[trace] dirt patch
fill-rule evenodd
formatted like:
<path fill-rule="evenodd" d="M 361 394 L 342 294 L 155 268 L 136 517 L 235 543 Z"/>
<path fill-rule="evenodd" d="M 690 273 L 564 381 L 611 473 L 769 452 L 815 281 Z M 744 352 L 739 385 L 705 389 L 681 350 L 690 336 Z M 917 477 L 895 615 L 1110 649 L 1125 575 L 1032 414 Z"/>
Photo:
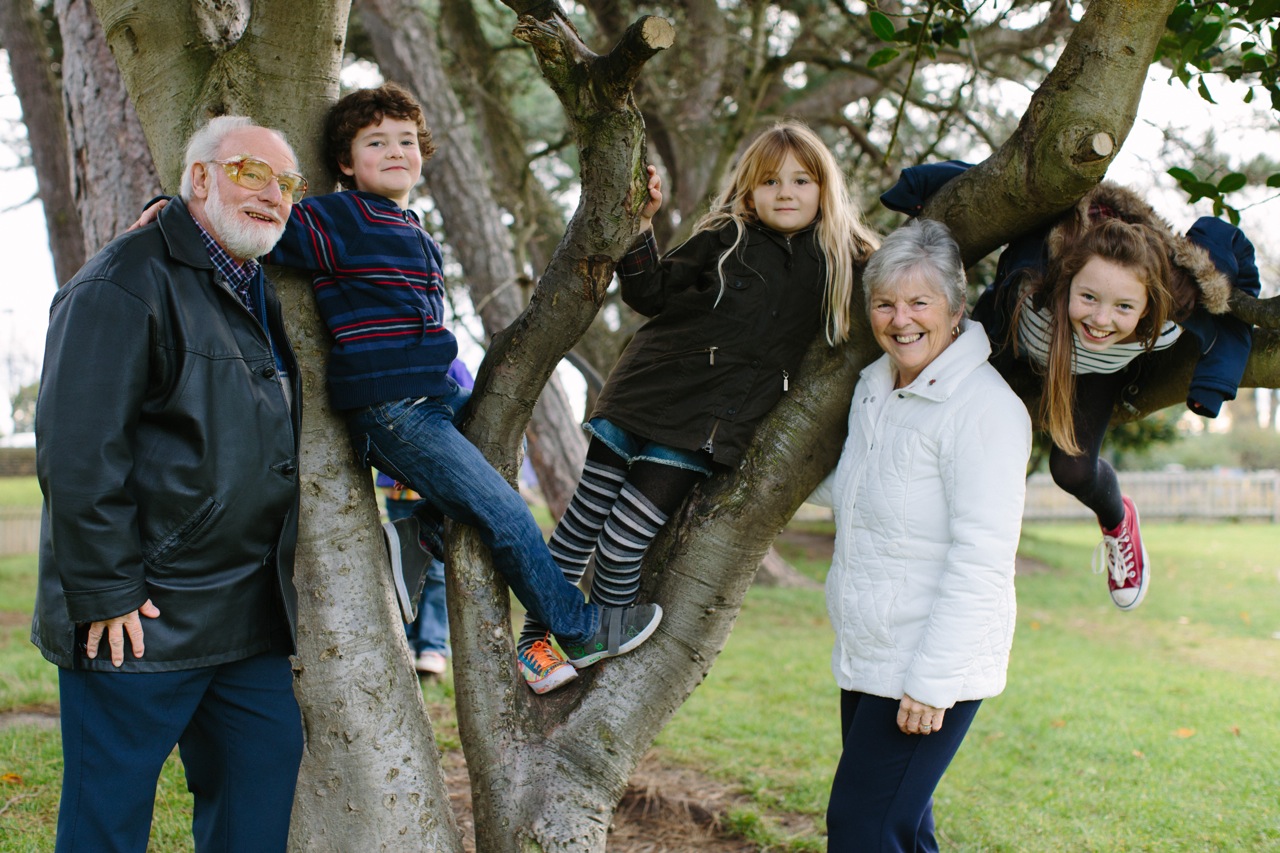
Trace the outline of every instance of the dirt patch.
<path fill-rule="evenodd" d="M 726 818 L 735 808 L 751 805 L 751 800 L 726 786 L 691 769 L 664 767 L 648 755 L 637 768 L 614 816 L 606 845 L 609 853 L 687 853 L 695 850 L 701 853 L 757 853 L 759 846 L 733 834 L 726 826 Z M 464 851 L 475 853 L 471 792 L 464 759 L 460 750 L 454 749 L 442 754 L 442 766 L 455 818 L 464 837 Z M 770 823 L 786 833 L 814 832 L 813 819 L 802 815 L 770 816 Z"/>
<path fill-rule="evenodd" d="M 50 729 L 59 727 L 59 706 L 55 703 L 41 703 L 33 705 L 24 706 L 0 713 L 0 728 L 7 728 L 19 726 L 31 726 Z"/>
<path fill-rule="evenodd" d="M 0 611 L 0 629 L 7 629 L 24 626 L 30 626 L 32 619 L 31 613 L 24 613 L 16 611 Z"/>

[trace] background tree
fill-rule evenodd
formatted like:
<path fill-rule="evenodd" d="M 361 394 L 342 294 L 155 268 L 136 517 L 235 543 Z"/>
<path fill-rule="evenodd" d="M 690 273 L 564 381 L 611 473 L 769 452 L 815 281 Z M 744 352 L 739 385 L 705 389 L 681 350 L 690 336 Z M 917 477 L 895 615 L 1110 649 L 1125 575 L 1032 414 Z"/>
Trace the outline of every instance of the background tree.
<path fill-rule="evenodd" d="M 463 5 L 453 26 L 484 35 L 467 49 L 491 56 L 484 89 L 497 93 L 506 75 L 535 62 L 564 110 L 538 110 L 548 144 L 523 147 L 525 182 L 505 177 L 533 197 L 490 190 L 512 222 L 516 277 L 537 280 L 525 310 L 495 336 L 479 374 L 468 436 L 508 475 L 514 476 L 520 435 L 555 364 L 580 339 L 605 302 L 613 265 L 631 240 L 643 184 L 644 134 L 637 105 L 651 99 L 653 147 L 676 193 L 664 231 L 677 240 L 744 137 L 784 112 L 810 118 L 854 164 L 872 169 L 881 187 L 887 167 L 945 153 L 948 138 L 1010 140 L 935 200 L 931 211 L 951 223 L 971 258 L 1063 209 L 1101 177 L 1128 133 L 1147 68 L 1175 0 L 1136 5 L 1124 0 L 1094 0 L 1077 26 L 1021 123 L 993 133 L 966 113 L 980 100 L 978 81 L 1014 71 L 1036 79 L 1052 63 L 1052 22 L 1066 19 L 1070 4 L 1011 2 L 980 19 L 962 3 L 881 3 L 881 19 L 841 3 L 687 2 L 667 8 L 688 58 L 679 75 L 658 76 L 673 30 L 622 3 L 584 3 L 588 17 L 571 20 L 556 2 Z M 485 850 L 600 850 L 613 809 L 638 758 L 708 670 L 723 645 L 760 558 L 811 488 L 834 462 L 856 371 L 876 353 L 863 324 L 850 345 L 835 351 L 815 342 L 793 391 L 765 421 L 740 468 L 709 479 L 654 545 L 643 594 L 661 602 L 668 616 L 655 638 L 635 654 L 588 669 L 577 683 L 547 697 L 533 697 L 514 675 L 508 599 L 474 534 L 453 530 L 449 572 L 460 728 L 472 781 L 478 847 Z M 297 682 L 309 737 L 295 814 L 293 845 L 300 849 L 460 850 L 430 729 L 391 602 L 368 474 L 354 465 L 341 425 L 325 408 L 322 367 L 328 341 L 314 314 L 306 280 L 284 277 L 280 287 L 304 373 L 303 525 L 297 576 L 302 607 Z M 96 0 L 95 6 L 165 186 L 174 189 L 184 136 L 207 115 L 238 111 L 287 130 L 318 190 L 324 183 L 317 150 L 319 118 L 334 96 L 348 9 L 345 0 L 291 3 L 200 2 L 178 7 L 161 0 Z M 1191 369 L 1188 352 L 1169 351 L 1167 379 L 1141 400 L 1147 411 L 1182 400 Z M 580 181 L 573 217 L 548 240 L 532 179 L 558 204 L 575 174 Z M 1275 334 L 1262 333 L 1246 381 L 1275 386 L 1280 378 Z M 949 80 L 962 58 L 974 71 Z M 528 97 L 547 103 L 524 77 Z M 522 48 L 500 33 L 514 28 Z M 709 107 L 700 117 L 686 97 Z M 916 137 L 931 126 L 949 131 Z"/>

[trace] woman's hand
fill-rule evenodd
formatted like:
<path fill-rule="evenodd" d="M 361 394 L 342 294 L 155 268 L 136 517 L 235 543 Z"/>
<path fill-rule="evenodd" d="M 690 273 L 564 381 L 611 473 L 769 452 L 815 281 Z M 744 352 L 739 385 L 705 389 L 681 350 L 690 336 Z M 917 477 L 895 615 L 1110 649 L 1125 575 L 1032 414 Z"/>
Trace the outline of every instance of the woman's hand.
<path fill-rule="evenodd" d="M 660 208 L 663 200 L 661 179 L 654 166 L 648 164 L 647 169 L 649 177 L 647 186 L 649 198 L 642 210 L 639 229 L 641 233 L 652 228 L 652 218 Z"/>
<path fill-rule="evenodd" d="M 904 694 L 897 717 L 897 725 L 902 732 L 909 735 L 916 734 L 927 735 L 942 728 L 945 709 L 937 708 L 921 703 L 909 696 Z"/>

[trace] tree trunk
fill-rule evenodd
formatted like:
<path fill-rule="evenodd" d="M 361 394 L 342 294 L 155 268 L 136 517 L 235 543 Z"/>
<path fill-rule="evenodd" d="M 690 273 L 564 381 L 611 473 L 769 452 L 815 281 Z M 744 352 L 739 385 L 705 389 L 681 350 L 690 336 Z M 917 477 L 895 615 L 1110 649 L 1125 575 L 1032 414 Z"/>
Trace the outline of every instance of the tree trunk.
<path fill-rule="evenodd" d="M 275 277 L 303 375 L 302 512 L 295 578 L 300 603 L 295 685 L 304 719 L 306 743 L 291 831 L 291 849 L 313 851 L 461 849 L 430 726 L 394 604 L 368 470 L 355 466 L 343 424 L 327 409 L 323 373 L 329 338 L 315 311 L 308 278 L 296 275 Z M 322 113 L 336 96 L 347 1 L 312 2 L 303 9 L 290 4 L 196 3 L 178 10 L 165 0 L 97 0 L 96 7 L 168 189 L 177 186 L 185 140 L 206 116 L 245 114 L 268 126 L 281 126 L 297 148 L 304 173 L 319 176 Z"/>
<path fill-rule="evenodd" d="M 148 144 L 105 39 L 90 0 L 54 0 L 63 40 L 62 89 L 66 112 L 72 188 L 80 218 L 84 252 L 89 256 L 123 232 L 137 218 L 146 202 L 160 190 L 160 184 Z"/>
<path fill-rule="evenodd" d="M 22 111 L 38 185 L 38 195 L 43 206 L 56 279 L 59 284 L 67 281 L 83 264 L 86 257 L 80 221 L 71 189 L 67 137 L 60 90 L 51 66 L 50 48 L 41 20 L 31 0 L 8 0 L 0 6 L 0 43 L 8 54 L 10 72 Z"/>
<path fill-rule="evenodd" d="M 360 0 L 355 6 L 385 77 L 407 85 L 421 101 L 429 118 L 438 152 L 425 168 L 430 191 L 443 217 L 448 240 L 464 267 L 472 300 L 490 338 L 510 324 L 525 307 L 510 232 L 490 188 L 493 182 L 460 104 L 441 65 L 436 34 L 422 6 L 412 0 Z M 531 412 L 518 413 L 521 422 L 530 421 L 528 451 L 543 494 L 554 517 L 558 518 L 569 503 L 585 458 L 585 441 L 562 385 L 554 374 Z"/>

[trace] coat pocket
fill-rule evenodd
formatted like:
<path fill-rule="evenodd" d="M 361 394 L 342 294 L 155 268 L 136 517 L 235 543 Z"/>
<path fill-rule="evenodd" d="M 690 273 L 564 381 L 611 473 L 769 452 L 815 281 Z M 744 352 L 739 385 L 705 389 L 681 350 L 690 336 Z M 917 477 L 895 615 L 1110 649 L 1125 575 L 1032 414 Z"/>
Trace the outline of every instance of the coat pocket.
<path fill-rule="evenodd" d="M 144 562 L 151 566 L 164 566 L 191 544 L 198 536 L 211 527 L 214 519 L 222 508 L 221 504 L 211 497 L 205 499 L 197 509 L 166 535 L 143 553 Z"/>

